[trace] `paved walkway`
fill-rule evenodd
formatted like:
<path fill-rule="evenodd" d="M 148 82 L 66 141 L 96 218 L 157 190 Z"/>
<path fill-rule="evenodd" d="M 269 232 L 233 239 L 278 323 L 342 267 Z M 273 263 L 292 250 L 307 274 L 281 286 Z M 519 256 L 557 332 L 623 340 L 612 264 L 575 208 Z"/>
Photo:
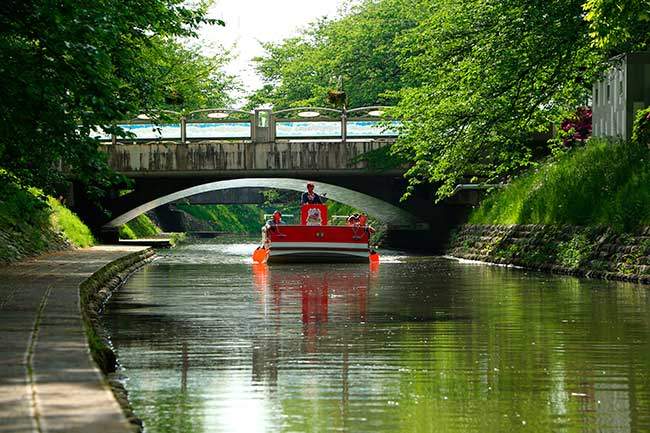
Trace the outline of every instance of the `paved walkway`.
<path fill-rule="evenodd" d="M 79 308 L 79 284 L 110 261 L 147 248 L 134 246 L 102 246 L 87 249 L 54 253 L 0 268 L 0 433 L 47 432 L 122 433 L 132 430 L 110 390 L 103 382 L 101 374 L 90 358 Z"/>

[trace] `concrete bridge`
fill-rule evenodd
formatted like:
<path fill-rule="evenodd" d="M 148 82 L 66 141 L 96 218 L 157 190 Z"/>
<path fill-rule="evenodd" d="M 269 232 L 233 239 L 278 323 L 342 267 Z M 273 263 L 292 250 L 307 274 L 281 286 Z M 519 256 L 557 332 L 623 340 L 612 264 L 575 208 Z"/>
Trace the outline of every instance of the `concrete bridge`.
<path fill-rule="evenodd" d="M 272 142 L 256 143 L 249 140 L 200 140 L 184 143 L 172 141 L 122 142 L 115 145 L 106 145 L 102 147 L 109 157 L 109 164 L 117 171 L 131 177 L 164 176 L 175 176 L 194 177 L 198 175 L 263 176 L 286 174 L 293 176 L 306 177 L 316 174 L 367 174 L 369 170 L 367 163 L 359 159 L 365 154 L 390 145 L 394 142 L 394 138 L 380 138 L 342 139 L 276 139 Z M 400 175 L 403 170 L 395 170 L 391 173 Z"/>
<path fill-rule="evenodd" d="M 392 145 L 396 136 L 374 133 L 363 136 L 347 136 L 348 115 L 344 113 L 339 127 L 340 137 L 316 135 L 323 128 L 318 122 L 331 122 L 311 108 L 302 110 L 312 117 L 288 120 L 306 124 L 307 136 L 279 136 L 277 126 L 281 122 L 274 113 L 257 110 L 250 122 L 250 136 L 225 138 L 193 137 L 182 131 L 183 121 L 178 137 L 159 137 L 155 139 L 140 137 L 120 139 L 112 136 L 103 147 L 112 168 L 134 181 L 128 194 L 115 193 L 103 203 L 108 214 L 98 214 L 81 193 L 75 195 L 75 208 L 96 231 L 101 231 L 105 240 L 114 240 L 119 226 L 147 211 L 177 200 L 215 191 L 234 190 L 244 191 L 248 188 L 270 188 L 304 191 L 306 180 L 316 181 L 318 193 L 327 193 L 328 198 L 360 209 L 384 222 L 389 228 L 388 242 L 397 247 L 422 247 L 432 250 L 439 249 L 446 239 L 450 227 L 461 221 L 469 208 L 461 200 L 434 206 L 431 188 L 423 188 L 405 203 L 399 201 L 406 186 L 402 168 L 380 171 L 370 168 L 362 155 Z M 259 120 L 266 112 L 266 121 Z M 367 107 L 377 112 L 379 107 Z M 202 115 L 214 113 L 203 110 Z"/>

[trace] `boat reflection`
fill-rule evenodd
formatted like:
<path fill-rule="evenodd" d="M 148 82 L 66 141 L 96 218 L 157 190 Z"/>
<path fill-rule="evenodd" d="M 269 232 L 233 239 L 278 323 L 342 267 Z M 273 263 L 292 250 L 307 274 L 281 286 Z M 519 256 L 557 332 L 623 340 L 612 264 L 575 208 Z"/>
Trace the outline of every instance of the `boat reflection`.
<path fill-rule="evenodd" d="M 288 351 L 310 357 L 317 353 L 325 353 L 342 352 L 342 366 L 344 381 L 347 375 L 348 345 L 350 326 L 358 326 L 357 337 L 361 337 L 365 331 L 363 324 L 367 321 L 368 297 L 373 286 L 378 280 L 379 263 L 373 263 L 372 266 L 333 271 L 326 268 L 314 268 L 298 271 L 292 267 L 275 267 L 271 269 L 265 264 L 254 264 L 252 268 L 253 282 L 258 304 L 269 328 L 255 339 L 253 354 L 253 381 L 271 384 L 277 383 L 279 358 Z M 302 324 L 300 346 L 294 348 L 280 347 L 282 335 L 292 328 L 298 318 Z M 344 395 L 348 388 L 344 383 Z"/>
<path fill-rule="evenodd" d="M 264 315 L 270 315 L 269 303 L 271 303 L 273 314 L 278 316 L 295 309 L 295 297 L 300 295 L 300 316 L 306 331 L 304 335 L 324 335 L 327 331 L 326 324 L 333 320 L 337 323 L 350 322 L 362 323 L 366 321 L 367 311 L 367 297 L 372 284 L 378 279 L 379 263 L 374 263 L 367 267 L 347 271 L 320 269 L 298 272 L 293 268 L 276 268 L 272 270 L 265 264 L 254 264 L 252 268 L 253 274 L 253 285 L 257 293 L 258 301 L 264 308 Z"/>

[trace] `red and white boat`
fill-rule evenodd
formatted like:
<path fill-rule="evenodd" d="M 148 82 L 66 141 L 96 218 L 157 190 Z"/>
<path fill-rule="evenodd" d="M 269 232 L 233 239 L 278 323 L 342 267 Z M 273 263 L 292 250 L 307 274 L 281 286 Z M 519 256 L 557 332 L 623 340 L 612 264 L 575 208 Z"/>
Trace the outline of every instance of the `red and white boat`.
<path fill-rule="evenodd" d="M 258 263 L 301 262 L 373 262 L 380 260 L 378 254 L 371 249 L 369 244 L 371 231 L 370 227 L 366 225 L 357 225 L 337 226 L 328 224 L 327 206 L 322 204 L 306 204 L 301 207 L 301 225 L 280 224 L 268 227 L 266 231 L 266 239 L 263 246 L 258 248 L 253 255 L 253 260 Z"/>

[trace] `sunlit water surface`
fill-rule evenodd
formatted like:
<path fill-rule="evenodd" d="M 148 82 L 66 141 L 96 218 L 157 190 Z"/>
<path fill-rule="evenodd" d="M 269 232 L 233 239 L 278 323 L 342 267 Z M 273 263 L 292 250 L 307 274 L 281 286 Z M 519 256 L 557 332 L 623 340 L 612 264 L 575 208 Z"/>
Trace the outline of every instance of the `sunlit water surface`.
<path fill-rule="evenodd" d="M 211 244 L 192 244 L 161 253 L 160 258 L 134 274 L 111 301 L 105 317 L 136 414 L 143 419 L 147 432 L 572 432 L 650 432 L 650 289 L 642 286 L 527 273 L 519 270 L 464 263 L 437 257 L 399 256 L 385 252 L 377 269 L 362 264 L 253 266 L 249 259 L 255 244 Z"/>

